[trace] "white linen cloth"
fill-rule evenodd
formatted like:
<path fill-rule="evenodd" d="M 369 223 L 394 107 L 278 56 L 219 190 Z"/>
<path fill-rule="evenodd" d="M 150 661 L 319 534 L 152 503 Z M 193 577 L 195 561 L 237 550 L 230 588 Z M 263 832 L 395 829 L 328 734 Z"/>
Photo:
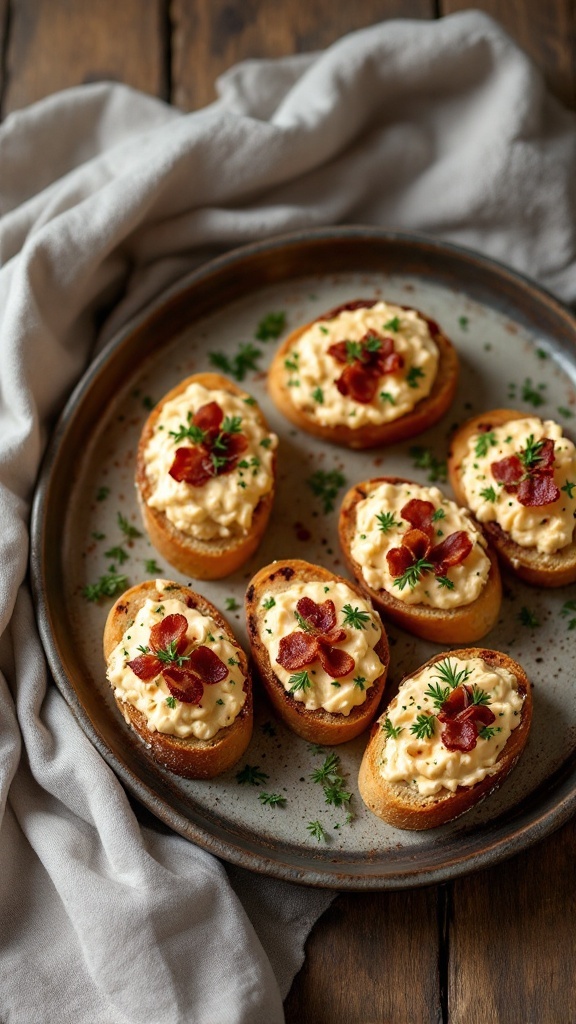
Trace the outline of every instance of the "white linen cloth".
<path fill-rule="evenodd" d="M 182 273 L 228 247 L 291 229 L 356 221 L 428 234 L 476 248 L 530 274 L 567 301 L 576 300 L 576 120 L 548 95 L 538 73 L 492 20 L 474 11 L 433 22 L 391 21 L 348 36 L 320 55 L 241 63 L 219 81 L 219 100 L 207 109 L 186 115 L 120 85 L 100 84 L 69 90 L 9 116 L 0 128 L 0 717 L 0 914 L 0 1019 L 15 1024 L 177 1024 L 273 1024 L 282 1020 L 281 1001 L 301 963 L 306 933 L 332 896 L 230 869 L 176 835 L 140 826 L 118 781 L 85 737 L 47 674 L 26 579 L 30 501 L 50 421 L 97 349 L 130 317 Z M 112 309 L 98 334 L 95 316 Z"/>

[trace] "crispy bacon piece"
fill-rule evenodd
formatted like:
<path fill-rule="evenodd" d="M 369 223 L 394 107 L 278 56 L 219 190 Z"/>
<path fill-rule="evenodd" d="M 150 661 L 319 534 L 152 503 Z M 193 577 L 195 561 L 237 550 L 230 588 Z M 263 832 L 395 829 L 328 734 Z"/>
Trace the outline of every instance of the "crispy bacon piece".
<path fill-rule="evenodd" d="M 399 578 L 413 565 L 424 558 L 430 564 L 435 576 L 445 576 L 448 568 L 462 563 L 473 548 L 473 543 L 466 531 L 456 531 L 444 538 L 437 544 L 433 544 L 434 532 L 433 521 L 434 505 L 430 502 L 419 499 L 411 499 L 401 510 L 401 517 L 413 527 L 403 535 L 401 546 L 389 550 L 386 555 L 389 570 L 393 578 Z"/>
<path fill-rule="evenodd" d="M 527 453 L 526 449 L 521 450 L 520 455 L 514 454 L 493 462 L 490 467 L 494 479 L 503 485 L 506 492 L 515 494 L 519 503 L 526 507 L 538 507 L 553 503 L 560 497 L 560 491 L 553 479 L 555 460 L 554 439 L 544 438 L 538 445 L 536 454 L 530 463 L 526 457 L 522 460 L 521 456 Z"/>
<path fill-rule="evenodd" d="M 178 447 L 168 474 L 178 482 L 184 482 L 193 486 L 204 486 L 211 478 L 231 472 L 235 467 L 240 456 L 248 446 L 248 441 L 243 433 L 231 433 L 221 429 L 224 418 L 223 409 L 215 402 L 210 402 L 200 407 L 191 419 L 191 424 L 204 433 L 202 439 L 192 446 Z"/>
<path fill-rule="evenodd" d="M 442 705 L 437 717 L 444 726 L 441 733 L 441 741 L 447 750 L 458 750 L 462 752 L 468 752 L 475 748 L 480 729 L 490 725 L 495 721 L 495 716 L 491 709 L 485 704 L 474 704 L 473 699 L 473 689 L 469 686 L 462 684 L 452 690 L 448 698 Z"/>
<path fill-rule="evenodd" d="M 394 373 L 404 366 L 404 357 L 395 350 L 394 338 L 387 336 L 383 336 L 370 330 L 358 343 L 358 354 L 351 356 L 349 344 L 345 341 L 336 342 L 328 347 L 328 353 L 339 363 L 344 365 L 344 370 L 336 382 L 336 386 L 341 394 L 363 404 L 367 404 L 373 400 L 379 387 L 379 378 L 387 374 Z"/>
<path fill-rule="evenodd" d="M 307 597 L 303 597 L 297 602 L 296 609 L 306 628 L 302 631 L 296 631 L 280 639 L 277 662 L 288 671 L 297 671 L 318 660 L 324 671 L 334 679 L 351 673 L 355 666 L 355 661 L 347 652 L 336 649 L 334 645 L 346 640 L 346 630 L 337 626 L 336 613 L 334 603 L 329 599 L 320 604 Z"/>
<path fill-rule="evenodd" d="M 202 698 L 204 686 L 222 681 L 228 674 L 228 669 L 218 656 L 209 648 L 204 645 L 197 647 L 188 655 L 184 654 L 188 644 L 186 636 L 188 624 L 184 615 L 171 613 L 150 629 L 149 647 L 153 653 L 145 653 L 128 662 L 128 666 L 142 681 L 149 682 L 161 674 L 171 694 L 183 703 L 198 704 Z M 159 653 L 164 654 L 164 658 L 158 657 Z"/>

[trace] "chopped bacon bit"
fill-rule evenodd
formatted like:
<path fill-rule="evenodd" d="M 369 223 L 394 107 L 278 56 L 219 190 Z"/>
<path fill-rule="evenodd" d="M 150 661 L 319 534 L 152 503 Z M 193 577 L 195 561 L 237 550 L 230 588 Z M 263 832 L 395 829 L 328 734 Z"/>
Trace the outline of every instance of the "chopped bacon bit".
<path fill-rule="evenodd" d="M 473 691 L 470 686 L 463 684 L 453 689 L 438 714 L 439 721 L 443 723 L 444 727 L 441 733 L 441 740 L 446 749 L 467 752 L 471 751 L 476 745 L 478 734 L 481 728 L 491 725 L 495 720 L 495 715 L 489 707 L 484 704 L 473 704 Z"/>
<path fill-rule="evenodd" d="M 553 479 L 555 459 L 554 446 L 554 439 L 544 438 L 537 445 L 537 452 L 532 461 L 527 458 L 527 449 L 521 450 L 519 454 L 514 454 L 491 463 L 490 469 L 495 480 L 503 486 L 506 492 L 515 495 L 519 503 L 526 507 L 540 507 L 557 501 L 560 496 L 560 491 Z"/>
<path fill-rule="evenodd" d="M 338 362 L 345 365 L 341 375 L 336 381 L 336 386 L 341 394 L 363 404 L 367 404 L 373 400 L 379 387 L 379 378 L 387 374 L 398 372 L 404 365 L 404 357 L 395 351 L 394 338 L 387 336 L 383 336 L 374 331 L 368 331 L 357 344 L 358 353 L 351 356 L 349 344 L 345 341 L 336 342 L 328 347 L 328 353 Z"/>
<path fill-rule="evenodd" d="M 334 602 L 328 598 L 320 605 L 306 595 L 297 602 L 296 608 L 299 614 L 309 625 L 322 632 L 327 632 L 335 628 L 337 620 Z"/>
<path fill-rule="evenodd" d="M 473 547 L 473 543 L 466 531 L 455 531 L 437 544 L 432 543 L 434 533 L 432 518 L 435 510 L 433 503 L 417 499 L 411 499 L 401 510 L 401 517 L 410 523 L 412 529 L 406 531 L 402 538 L 401 546 L 390 549 L 386 555 L 389 570 L 392 577 L 399 578 L 412 566 L 424 559 L 430 563 L 436 576 L 445 576 L 448 567 L 459 565 L 467 558 Z"/>
<path fill-rule="evenodd" d="M 306 631 L 296 631 L 280 639 L 277 662 L 288 671 L 296 671 L 318 660 L 325 672 L 333 678 L 350 674 L 354 670 L 355 661 L 347 652 L 335 649 L 334 645 L 346 639 L 346 629 L 338 628 L 334 602 L 329 599 L 319 604 L 306 596 L 297 601 L 296 610 L 306 626 Z"/>
<path fill-rule="evenodd" d="M 190 446 L 177 448 L 168 474 L 178 482 L 184 482 L 190 485 L 201 487 L 214 477 L 229 473 L 236 467 L 239 457 L 248 448 L 248 442 L 244 434 L 220 430 L 224 419 L 223 409 L 215 402 L 210 402 L 200 407 L 191 419 L 191 424 L 203 432 L 202 440 Z"/>
<path fill-rule="evenodd" d="M 197 646 L 188 656 L 184 653 L 188 645 L 187 635 L 188 624 L 184 614 L 169 614 L 150 629 L 149 646 L 154 653 L 144 653 L 126 664 L 142 681 L 149 682 L 161 674 L 170 693 L 183 703 L 198 704 L 202 698 L 204 686 L 219 682 L 226 678 L 229 673 L 227 667 L 211 649 L 204 645 Z"/>

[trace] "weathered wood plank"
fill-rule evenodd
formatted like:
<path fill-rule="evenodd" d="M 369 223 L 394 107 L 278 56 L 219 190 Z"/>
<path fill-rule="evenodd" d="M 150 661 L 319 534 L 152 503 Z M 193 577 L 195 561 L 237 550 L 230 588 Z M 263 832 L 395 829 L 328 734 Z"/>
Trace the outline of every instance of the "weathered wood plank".
<path fill-rule="evenodd" d="M 543 72 L 551 91 L 569 107 L 576 110 L 576 12 L 573 0 L 509 0 L 505 4 L 499 0 L 476 0 L 472 6 L 468 0 L 440 0 L 440 12 L 444 15 L 473 7 L 493 16 L 516 42 L 530 55 Z"/>
<path fill-rule="evenodd" d="M 36 0 L 7 0 L 9 12 L 4 91 L 2 110 L 3 116 L 62 88 L 102 80 L 116 80 L 155 95 L 167 98 L 166 20 L 163 0 L 95 0 L 88 3 L 79 3 L 75 0 L 51 0 L 47 3 Z"/>
<path fill-rule="evenodd" d="M 572 821 L 559 832 L 525 853 L 495 868 L 455 882 L 453 890 L 453 913 L 449 933 L 449 965 L 448 1000 L 450 1024 L 570 1024 L 576 1021 L 576 931 L 575 927 L 576 877 L 576 821 Z"/>
<path fill-rule="evenodd" d="M 339 4 L 329 0 L 291 0 L 290 4 L 277 0 L 246 0 L 242 3 L 233 3 L 228 0 L 173 0 L 170 10 L 173 28 L 172 101 L 183 110 L 198 109 L 215 99 L 214 82 L 218 75 L 240 60 L 263 57 L 270 58 L 324 48 L 346 33 L 392 17 L 432 18 L 435 10 L 434 0 L 358 0 L 354 3 Z"/>
<path fill-rule="evenodd" d="M 428 888 L 411 892 L 359 894 L 341 894 L 314 927 L 307 942 L 305 964 L 296 978 L 285 1003 L 286 1024 L 366 1024 L 370 1022 L 388 1024 L 438 1024 L 440 1018 L 438 889 Z"/>

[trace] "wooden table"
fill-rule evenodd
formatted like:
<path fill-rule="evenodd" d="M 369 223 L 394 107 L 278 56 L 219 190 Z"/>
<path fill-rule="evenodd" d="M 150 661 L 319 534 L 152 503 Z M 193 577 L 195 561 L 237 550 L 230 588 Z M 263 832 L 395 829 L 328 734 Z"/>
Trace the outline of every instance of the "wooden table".
<path fill-rule="evenodd" d="M 286 1001 L 287 1024 L 569 1024 L 576 1021 L 576 821 L 572 821 L 541 844 L 499 866 L 447 884 L 411 891 L 340 895 L 311 932 L 305 962 Z M 63 87 L 105 79 L 119 80 L 191 111 L 214 99 L 214 78 L 236 61 L 247 57 L 271 57 L 324 47 L 348 31 L 396 16 L 430 19 L 470 6 L 462 0 L 358 0 L 347 4 L 324 0 L 141 0 L 0 0 L 0 111 L 3 116 Z M 542 68 L 553 93 L 576 110 L 576 12 L 574 0 L 476 0 L 472 5 L 493 15 Z"/>

